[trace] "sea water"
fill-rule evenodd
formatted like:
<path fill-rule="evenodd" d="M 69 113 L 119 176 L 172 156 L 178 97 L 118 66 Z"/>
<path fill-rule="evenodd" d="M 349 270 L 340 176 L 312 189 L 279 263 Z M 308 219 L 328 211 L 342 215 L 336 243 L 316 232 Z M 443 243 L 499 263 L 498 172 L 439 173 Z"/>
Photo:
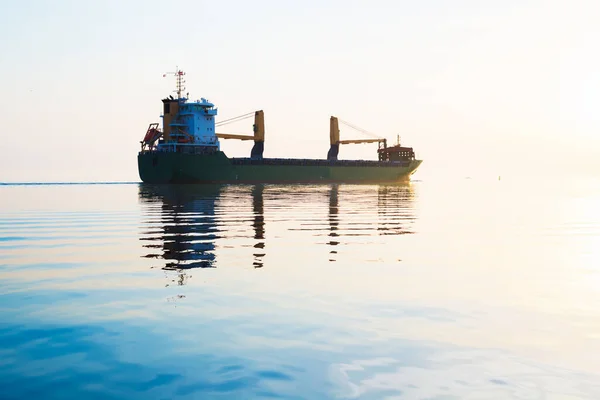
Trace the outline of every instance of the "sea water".
<path fill-rule="evenodd" d="M 572 182 L 457 179 L 394 185 L 217 185 L 157 186 L 139 184 L 1 185 L 0 193 L 0 399 L 370 399 L 600 399 L 600 182 Z"/>

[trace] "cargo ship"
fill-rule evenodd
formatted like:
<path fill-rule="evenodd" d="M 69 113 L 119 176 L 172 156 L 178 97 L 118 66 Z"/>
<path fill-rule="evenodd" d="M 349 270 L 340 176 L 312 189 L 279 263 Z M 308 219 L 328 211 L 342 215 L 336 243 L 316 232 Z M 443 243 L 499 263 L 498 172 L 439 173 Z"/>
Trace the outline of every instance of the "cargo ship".
<path fill-rule="evenodd" d="M 416 159 L 413 148 L 400 146 L 399 138 L 397 144 L 388 147 L 386 138 L 376 138 L 340 140 L 339 118 L 330 116 L 330 147 L 325 159 L 316 159 L 263 158 L 265 135 L 265 118 L 262 110 L 221 121 L 217 123 L 215 119 L 218 111 L 214 104 L 204 98 L 194 101 L 189 101 L 189 94 L 184 95 L 184 72 L 178 69 L 174 74 L 176 78 L 176 99 L 171 95 L 163 99 L 162 130 L 157 123 L 150 123 L 142 142 L 138 157 L 138 169 L 141 180 L 145 183 L 165 184 L 172 183 L 390 183 L 408 180 L 423 161 Z M 338 155 L 341 144 L 378 143 L 378 160 L 339 160 Z M 245 140 L 255 142 L 248 158 L 230 158 L 220 149 L 220 139 Z M 216 132 L 216 128 L 254 117 L 253 135 L 246 135 Z"/>

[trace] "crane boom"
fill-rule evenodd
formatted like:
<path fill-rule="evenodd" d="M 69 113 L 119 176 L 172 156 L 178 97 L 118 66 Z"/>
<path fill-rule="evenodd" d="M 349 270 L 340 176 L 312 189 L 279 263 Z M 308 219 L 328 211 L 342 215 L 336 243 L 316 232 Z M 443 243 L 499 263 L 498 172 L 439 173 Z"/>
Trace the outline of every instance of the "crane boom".
<path fill-rule="evenodd" d="M 386 142 L 386 139 L 354 139 L 352 140 L 341 140 L 337 143 L 342 144 L 352 144 L 371 143 L 382 143 Z"/>
<path fill-rule="evenodd" d="M 216 136 L 221 139 L 228 139 L 247 140 L 254 140 L 255 138 L 254 136 L 237 134 L 217 133 L 216 132 Z"/>

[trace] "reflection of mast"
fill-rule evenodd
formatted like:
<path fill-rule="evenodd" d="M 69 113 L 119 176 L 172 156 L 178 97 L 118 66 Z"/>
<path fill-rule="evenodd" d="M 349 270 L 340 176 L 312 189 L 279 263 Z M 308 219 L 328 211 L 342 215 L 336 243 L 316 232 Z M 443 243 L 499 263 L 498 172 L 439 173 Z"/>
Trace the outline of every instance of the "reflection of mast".
<path fill-rule="evenodd" d="M 254 218 L 253 222 L 254 232 L 254 239 L 262 240 L 253 245 L 256 250 L 254 254 L 254 260 L 253 264 L 255 268 L 259 268 L 263 267 L 263 263 L 262 259 L 265 255 L 265 252 L 257 249 L 264 249 L 265 247 L 264 236 L 265 232 L 264 228 L 265 224 L 264 219 L 264 206 L 263 199 L 264 185 L 255 185 L 252 190 L 253 206 L 253 212 Z"/>
<path fill-rule="evenodd" d="M 202 187 L 181 185 L 164 185 L 156 186 L 141 184 L 139 191 L 140 202 L 158 204 L 159 208 L 152 208 L 153 213 L 148 222 L 151 230 L 143 234 L 142 240 L 146 242 L 143 246 L 150 249 L 162 249 L 162 253 L 153 253 L 143 256 L 149 258 L 165 259 L 165 263 L 161 268 L 167 271 L 178 271 L 177 285 L 184 285 L 188 277 L 185 271 L 196 268 L 213 267 L 215 246 L 214 245 L 216 227 L 215 214 L 215 200 L 219 197 L 220 187 L 216 186 L 206 186 Z"/>
<path fill-rule="evenodd" d="M 339 188 L 337 184 L 333 184 L 330 189 L 329 194 L 329 224 L 330 230 L 329 237 L 331 238 L 328 244 L 332 246 L 337 246 L 339 243 L 339 241 L 332 239 L 338 237 L 339 235 L 337 232 L 339 224 L 339 219 L 338 215 L 339 211 L 338 196 L 338 190 Z M 337 250 L 332 249 L 329 254 L 337 254 Z M 334 259 L 330 259 L 330 261 L 335 261 Z"/>

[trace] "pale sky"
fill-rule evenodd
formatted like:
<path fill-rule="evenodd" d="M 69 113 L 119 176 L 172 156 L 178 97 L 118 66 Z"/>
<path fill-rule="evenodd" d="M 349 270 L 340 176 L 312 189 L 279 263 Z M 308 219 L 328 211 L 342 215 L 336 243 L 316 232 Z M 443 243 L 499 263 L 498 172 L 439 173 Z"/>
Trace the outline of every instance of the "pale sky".
<path fill-rule="evenodd" d="M 274 1 L 123 1 L 0 1 L 0 94 L 0 113 L 3 129 L 0 164 L 0 182 L 29 181 L 139 181 L 136 158 L 140 142 L 150 122 L 160 122 L 161 100 L 174 89 L 174 79 L 161 76 L 179 66 L 187 73 L 187 90 L 193 99 L 206 97 L 219 108 L 219 120 L 260 109 L 265 110 L 266 128 L 265 157 L 324 158 L 329 147 L 329 115 L 335 115 L 393 141 L 398 133 L 405 145 L 412 146 L 424 162 L 416 177 L 525 175 L 529 174 L 600 175 L 600 1 L 514 0 L 340 1 L 336 0 Z M 376 144 L 342 146 L 340 158 L 376 159 Z M 228 156 L 249 156 L 251 142 L 220 141 Z M 224 132 L 251 132 L 252 121 L 232 126 Z M 342 126 L 341 136 L 346 139 L 366 137 Z"/>

